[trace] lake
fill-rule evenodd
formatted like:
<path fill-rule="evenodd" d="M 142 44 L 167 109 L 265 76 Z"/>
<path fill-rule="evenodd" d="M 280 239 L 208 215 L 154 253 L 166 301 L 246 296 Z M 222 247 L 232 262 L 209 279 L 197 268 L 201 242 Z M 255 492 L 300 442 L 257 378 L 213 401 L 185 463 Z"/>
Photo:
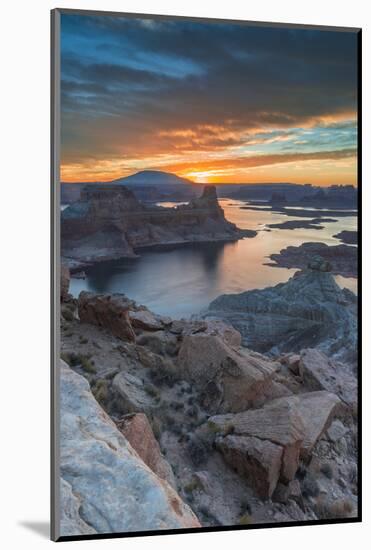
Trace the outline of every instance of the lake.
<path fill-rule="evenodd" d="M 341 244 L 332 236 L 343 230 L 357 230 L 357 216 L 344 217 L 333 223 L 324 223 L 323 230 L 307 229 L 284 230 L 282 229 L 262 230 L 269 224 L 298 219 L 284 214 L 266 211 L 240 209 L 247 202 L 228 199 L 220 199 L 226 218 L 241 228 L 260 230 L 256 237 L 248 238 L 231 243 L 217 243 L 193 244 L 153 251 L 142 251 L 140 258 L 119 260 L 96 265 L 88 270 L 86 279 L 71 279 L 70 291 L 76 298 L 81 290 L 90 290 L 98 293 L 109 292 L 121 292 L 159 314 L 169 315 L 174 318 L 188 317 L 206 308 L 211 301 L 221 294 L 242 292 L 246 290 L 262 288 L 286 281 L 298 270 L 265 266 L 270 254 L 279 252 L 283 248 L 290 245 L 297 246 L 305 242 L 322 242 L 330 245 Z M 357 280 L 339 276 L 335 277 L 340 286 L 349 288 L 352 292 L 357 292 Z M 168 207 L 176 203 L 158 203 Z"/>

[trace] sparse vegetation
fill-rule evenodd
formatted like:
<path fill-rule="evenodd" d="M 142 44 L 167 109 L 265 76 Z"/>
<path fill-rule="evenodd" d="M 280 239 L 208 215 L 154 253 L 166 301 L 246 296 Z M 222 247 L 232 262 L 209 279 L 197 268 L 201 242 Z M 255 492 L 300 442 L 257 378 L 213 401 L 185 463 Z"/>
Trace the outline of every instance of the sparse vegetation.
<path fill-rule="evenodd" d="M 61 312 L 62 316 L 66 321 L 70 322 L 74 320 L 74 314 L 72 310 L 71 312 L 71 309 L 67 307 L 62 307 Z"/>
<path fill-rule="evenodd" d="M 107 380 L 103 379 L 98 379 L 95 383 L 92 389 L 94 395 L 97 401 L 101 403 L 105 403 L 107 401 L 108 397 L 109 390 L 108 389 L 108 384 Z"/>
<path fill-rule="evenodd" d="M 94 361 L 93 361 L 86 356 L 80 356 L 81 362 L 81 366 L 84 371 L 91 374 L 96 374 L 97 371 L 94 365 Z"/>
<path fill-rule="evenodd" d="M 190 456 L 193 463 L 196 467 L 201 465 L 205 463 L 207 459 L 208 455 L 208 451 L 205 444 L 198 438 L 193 436 L 188 443 L 188 451 Z"/>
<path fill-rule="evenodd" d="M 325 462 L 327 463 L 325 463 L 321 465 L 320 470 L 328 479 L 332 479 L 333 477 L 333 469 L 331 465 L 332 464 Z"/>
<path fill-rule="evenodd" d="M 189 483 L 184 486 L 184 491 L 188 493 L 192 493 L 193 492 L 199 488 L 199 485 L 197 479 L 194 477 Z"/>
<path fill-rule="evenodd" d="M 315 478 L 308 471 L 303 482 L 302 487 L 302 492 L 303 496 L 307 498 L 310 497 L 317 497 L 319 494 L 319 487 L 317 482 Z"/>
<path fill-rule="evenodd" d="M 157 387 L 150 383 L 146 383 L 145 388 L 146 393 L 152 397 L 157 398 L 161 397 L 160 396 L 160 393 Z"/>
<path fill-rule="evenodd" d="M 248 513 L 246 513 L 239 517 L 238 524 L 241 525 L 248 525 L 252 524 L 252 519 L 250 514 Z"/>

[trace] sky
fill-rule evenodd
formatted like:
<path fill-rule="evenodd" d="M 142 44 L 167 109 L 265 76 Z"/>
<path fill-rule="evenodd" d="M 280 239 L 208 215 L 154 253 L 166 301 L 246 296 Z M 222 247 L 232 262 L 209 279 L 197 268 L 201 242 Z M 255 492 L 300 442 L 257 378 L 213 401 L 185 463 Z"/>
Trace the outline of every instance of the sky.
<path fill-rule="evenodd" d="M 357 33 L 302 29 L 261 27 L 219 22 L 195 22 L 189 21 L 61 14 L 61 181 L 108 181 L 147 169 L 168 171 L 201 183 L 235 183 L 280 182 L 311 183 L 316 185 L 357 184 Z"/>

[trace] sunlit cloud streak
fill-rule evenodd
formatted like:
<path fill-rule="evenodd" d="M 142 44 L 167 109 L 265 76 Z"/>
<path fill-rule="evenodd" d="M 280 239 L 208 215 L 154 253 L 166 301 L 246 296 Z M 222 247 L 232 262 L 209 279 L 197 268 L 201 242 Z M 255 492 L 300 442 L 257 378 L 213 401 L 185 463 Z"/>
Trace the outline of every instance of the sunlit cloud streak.
<path fill-rule="evenodd" d="M 294 161 L 307 168 L 308 180 L 324 185 L 335 183 L 356 183 L 357 102 L 356 37 L 354 33 L 255 27 L 218 22 L 214 24 L 176 20 L 147 20 L 62 14 L 61 65 L 62 131 L 61 176 L 64 181 L 109 180 L 143 169 L 163 169 L 205 181 L 230 182 L 274 181 L 287 174 Z M 325 163 L 323 173 L 318 170 L 318 163 L 333 160 L 332 172 Z M 339 166 L 338 159 L 345 159 L 348 164 Z M 265 173 L 258 173 L 258 167 L 265 167 Z M 286 164 L 286 170 L 276 168 Z"/>

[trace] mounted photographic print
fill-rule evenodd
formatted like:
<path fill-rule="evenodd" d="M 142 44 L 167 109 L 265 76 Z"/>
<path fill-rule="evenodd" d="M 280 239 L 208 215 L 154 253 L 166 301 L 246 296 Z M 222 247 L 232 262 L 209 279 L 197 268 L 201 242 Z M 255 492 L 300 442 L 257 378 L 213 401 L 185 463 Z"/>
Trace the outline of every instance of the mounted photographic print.
<path fill-rule="evenodd" d="M 361 521 L 358 431 L 360 386 L 358 311 L 358 223 L 360 212 L 360 79 L 361 31 L 357 29 L 57 9 L 52 12 L 52 260 L 52 539 L 65 540 Z"/>

